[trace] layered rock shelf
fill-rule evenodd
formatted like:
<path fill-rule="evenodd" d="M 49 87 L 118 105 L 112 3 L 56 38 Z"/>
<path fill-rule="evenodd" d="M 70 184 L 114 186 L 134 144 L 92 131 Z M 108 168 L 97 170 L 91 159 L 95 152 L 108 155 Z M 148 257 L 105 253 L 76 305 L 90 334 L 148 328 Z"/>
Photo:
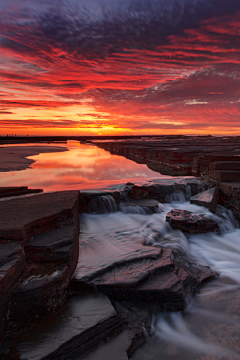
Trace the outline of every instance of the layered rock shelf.
<path fill-rule="evenodd" d="M 88 358 L 90 350 L 97 349 L 96 354 L 102 354 L 115 343 L 128 357 L 144 342 L 146 329 L 150 330 L 152 307 L 161 311 L 178 311 L 184 308 L 186 298 L 195 294 L 204 282 L 215 278 L 217 274 L 209 268 L 196 265 L 177 251 L 159 246 L 155 247 L 143 243 L 136 234 L 134 243 L 125 244 L 121 238 L 111 239 L 111 246 L 101 251 L 101 243 L 92 236 L 81 235 L 79 252 L 79 213 L 85 212 L 96 213 L 116 212 L 125 208 L 142 208 L 145 215 L 164 211 L 160 202 L 167 203 L 172 196 L 182 196 L 189 200 L 192 192 L 195 195 L 210 185 L 197 179 L 180 179 L 138 186 L 128 182 L 122 191 L 106 192 L 90 192 L 66 191 L 41 194 L 17 198 L 5 198 L 0 201 L 0 270 L 1 310 L 0 334 L 1 338 L 0 359 L 77 359 L 84 356 Z"/>
<path fill-rule="evenodd" d="M 6 346 L 26 322 L 31 322 L 37 317 L 41 317 L 56 310 L 65 303 L 69 284 L 77 264 L 79 249 L 79 191 L 65 191 L 54 193 L 49 193 L 19 198 L 1 199 L 0 204 L 0 288 L 1 294 L 0 343 L 4 342 L 0 354 L 6 352 Z"/>
<path fill-rule="evenodd" d="M 112 140 L 108 140 L 100 141 L 95 139 L 91 140 L 87 139 L 87 143 L 93 144 L 114 154 L 121 155 L 138 163 L 145 164 L 152 170 L 166 175 L 177 176 L 196 176 L 212 183 L 211 187 L 217 186 L 219 189 L 219 202 L 232 211 L 238 220 L 240 220 L 240 200 L 239 196 L 240 178 L 240 136 L 234 136 L 217 137 L 211 136 L 182 136 L 165 136 L 134 138 L 124 139 L 116 141 Z"/>

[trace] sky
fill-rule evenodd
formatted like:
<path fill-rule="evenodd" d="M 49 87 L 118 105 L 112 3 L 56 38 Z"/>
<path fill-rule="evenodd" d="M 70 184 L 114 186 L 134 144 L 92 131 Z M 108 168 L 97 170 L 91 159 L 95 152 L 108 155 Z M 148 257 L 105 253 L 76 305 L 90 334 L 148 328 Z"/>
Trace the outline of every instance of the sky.
<path fill-rule="evenodd" d="M 47 0 L 0 0 L 0 135 L 12 134 L 23 135 L 159 135 L 165 134 L 240 135 L 240 0 Z"/>

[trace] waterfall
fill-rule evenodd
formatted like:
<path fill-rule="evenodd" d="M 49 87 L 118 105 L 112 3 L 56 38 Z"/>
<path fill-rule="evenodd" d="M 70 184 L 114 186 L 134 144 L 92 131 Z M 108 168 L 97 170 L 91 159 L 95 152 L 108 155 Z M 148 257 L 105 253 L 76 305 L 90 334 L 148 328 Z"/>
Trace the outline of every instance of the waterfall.
<path fill-rule="evenodd" d="M 91 199 L 91 202 L 89 207 L 89 211 L 90 213 L 101 214 L 114 212 L 118 211 L 117 205 L 112 195 L 105 195 L 101 196 L 98 196 Z"/>

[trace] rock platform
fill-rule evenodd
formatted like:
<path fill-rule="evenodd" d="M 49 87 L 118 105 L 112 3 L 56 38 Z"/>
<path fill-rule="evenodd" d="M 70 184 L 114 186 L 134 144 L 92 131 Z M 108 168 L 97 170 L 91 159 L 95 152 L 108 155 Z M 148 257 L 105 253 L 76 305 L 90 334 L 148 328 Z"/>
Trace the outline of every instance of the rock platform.
<path fill-rule="evenodd" d="M 121 155 L 138 163 L 145 164 L 151 169 L 162 174 L 174 176 L 193 176 L 200 177 L 212 184 L 210 187 L 216 186 L 219 190 L 219 203 L 232 211 L 240 222 L 240 199 L 239 195 L 240 181 L 240 136 L 226 136 L 222 137 L 208 136 L 184 136 L 180 135 L 172 136 L 164 136 L 129 138 L 116 141 L 110 140 L 102 142 L 95 139 L 86 141 L 90 144 L 93 144 L 108 151 L 113 154 Z M 192 191 L 192 196 L 196 194 Z M 206 188 L 201 191 L 207 190 L 207 186 Z"/>
<path fill-rule="evenodd" d="M 1 340 L 0 359 L 68 359 L 91 358 L 91 350 L 97 349 L 96 354 L 108 353 L 114 342 L 127 359 L 145 341 L 146 325 L 150 329 L 152 307 L 162 311 L 178 311 L 184 308 L 186 298 L 195 294 L 204 282 L 214 278 L 217 274 L 207 267 L 197 266 L 170 249 L 149 246 L 140 242 L 127 247 L 120 240 L 114 245 L 116 252 L 101 251 L 93 238 L 81 243 L 81 248 L 79 254 L 79 214 L 83 211 L 100 213 L 118 211 L 123 206 L 140 207 L 152 212 L 159 212 L 159 201 L 167 202 L 172 195 L 177 193 L 189 198 L 191 191 L 195 194 L 207 187 L 207 183 L 194 179 L 184 179 L 158 184 L 152 183 L 142 186 L 127 184 L 123 190 L 107 193 L 68 191 L 41 194 L 25 197 L 4 199 L 0 201 L 0 266 L 1 314 L 0 331 Z M 87 257 L 86 246 L 92 250 Z"/>
<path fill-rule="evenodd" d="M 27 197 L 6 199 L 0 201 L 0 296 L 1 301 L 0 336 L 0 343 L 5 339 L 11 339 L 14 335 L 26 322 L 30 322 L 36 317 L 43 316 L 55 310 L 64 304 L 67 298 L 68 286 L 77 264 L 79 249 L 79 191 L 64 191 L 55 193 L 46 193 Z"/>

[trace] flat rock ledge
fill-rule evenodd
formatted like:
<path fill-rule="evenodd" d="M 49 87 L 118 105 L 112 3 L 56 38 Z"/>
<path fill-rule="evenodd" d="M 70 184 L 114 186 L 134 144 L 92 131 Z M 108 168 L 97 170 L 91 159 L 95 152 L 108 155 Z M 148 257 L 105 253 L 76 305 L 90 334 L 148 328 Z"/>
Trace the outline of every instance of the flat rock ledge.
<path fill-rule="evenodd" d="M 0 222 L 0 345 L 6 338 L 11 339 L 24 323 L 30 322 L 37 317 L 45 316 L 64 304 L 67 298 L 68 286 L 76 267 L 79 253 L 79 191 L 62 191 L 64 192 L 46 193 L 23 198 L 13 198 L 0 201 L 0 211 L 1 215 Z M 0 354 L 5 352 L 1 349 Z"/>
<path fill-rule="evenodd" d="M 105 213 L 119 211 L 123 211 L 135 213 L 142 208 L 145 212 L 150 214 L 156 212 L 160 212 L 158 204 L 161 203 L 167 203 L 184 199 L 189 200 L 191 196 L 194 196 L 208 189 L 211 184 L 198 178 L 185 178 L 180 180 L 174 179 L 158 180 L 155 182 L 149 182 L 141 186 L 131 183 L 127 183 L 124 187 L 122 191 L 83 191 L 80 195 L 80 212 L 100 214 Z"/>
<path fill-rule="evenodd" d="M 180 186 L 175 183 L 158 185 L 152 184 L 142 188 L 129 183 L 122 193 L 116 192 L 110 195 L 103 194 L 96 196 L 80 195 L 79 191 L 69 191 L 41 194 L 19 199 L 14 198 L 0 202 L 0 211 L 2 215 L 0 222 L 0 316 L 0 359 L 26 359 L 30 360 L 65 359 L 108 359 L 115 343 L 124 358 L 130 357 L 136 349 L 144 343 L 146 330 L 151 331 L 151 310 L 156 308 L 161 311 L 178 311 L 184 308 L 186 298 L 195 294 L 203 283 L 214 278 L 217 274 L 207 267 L 199 266 L 182 257 L 171 249 L 147 246 L 140 243 L 135 249 L 123 251 L 120 257 L 116 254 L 110 258 L 99 260 L 99 254 L 85 259 L 83 246 L 79 256 L 79 214 L 83 209 L 83 202 L 87 203 L 89 211 L 100 206 L 101 210 L 116 211 L 125 198 L 125 207 L 146 208 L 150 213 L 159 212 L 159 200 L 178 192 L 189 196 L 190 184 L 184 184 Z M 197 192 L 203 188 L 192 182 Z M 95 349 L 93 358 L 90 352 Z"/>
<path fill-rule="evenodd" d="M 207 208 L 211 211 L 214 212 L 216 211 L 216 207 L 218 203 L 219 199 L 219 190 L 216 186 L 205 191 L 191 197 L 190 199 L 190 203 L 191 203 L 206 207 Z"/>
<path fill-rule="evenodd" d="M 189 233 L 197 233 L 216 232 L 220 232 L 219 226 L 215 219 L 211 217 L 204 214 L 195 214 L 189 211 L 185 210 L 176 209 L 172 209 L 166 216 L 166 221 L 170 224 L 173 229 L 178 229 L 184 232 Z"/>
<path fill-rule="evenodd" d="M 185 260 L 181 260 L 179 256 L 170 249 L 158 248 L 158 253 L 141 259 L 136 256 L 129 261 L 123 261 L 110 268 L 103 269 L 97 275 L 94 269 L 85 273 L 81 269 L 81 263 L 79 264 L 71 283 L 72 290 L 83 292 L 84 291 L 100 292 L 106 294 L 111 300 L 118 301 L 129 301 L 133 303 L 143 303 L 157 305 L 158 309 L 162 311 L 178 311 L 183 309 L 185 305 L 185 299 L 190 295 L 194 295 L 204 281 L 214 278 L 217 275 L 207 267 L 200 267 Z M 88 267 L 91 268 L 91 263 Z"/>
<path fill-rule="evenodd" d="M 45 359 L 44 360 L 66 359 L 70 360 L 77 359 L 82 355 L 87 353 L 107 338 L 118 332 L 123 326 L 125 321 L 123 317 L 118 315 L 107 296 L 100 294 L 92 294 L 88 295 L 76 295 L 70 298 L 66 304 L 54 313 L 49 315 L 43 319 L 41 319 L 29 329 L 25 329 L 15 341 L 8 354 L 6 360 L 15 359 L 24 360 L 22 359 L 35 360 Z"/>

